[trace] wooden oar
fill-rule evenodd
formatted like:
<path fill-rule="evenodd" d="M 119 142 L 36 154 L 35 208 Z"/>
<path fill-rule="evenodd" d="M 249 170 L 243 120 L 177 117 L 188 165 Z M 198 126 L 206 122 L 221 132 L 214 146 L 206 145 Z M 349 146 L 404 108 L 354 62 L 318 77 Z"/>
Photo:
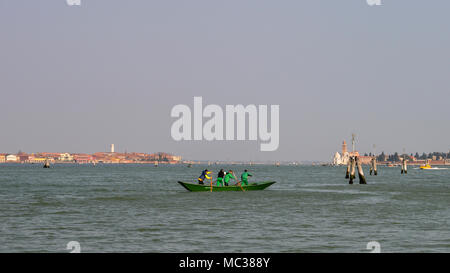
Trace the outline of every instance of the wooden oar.
<path fill-rule="evenodd" d="M 211 183 L 210 184 L 211 189 L 209 190 L 212 192 L 213 187 L 212 184 L 212 176 L 210 179 Z"/>
<path fill-rule="evenodd" d="M 238 183 L 243 192 L 245 192 L 245 191 L 241 184 L 241 181 L 237 181 L 237 182 L 236 186 Z M 236 177 L 235 176 L 235 178 L 236 178 Z"/>

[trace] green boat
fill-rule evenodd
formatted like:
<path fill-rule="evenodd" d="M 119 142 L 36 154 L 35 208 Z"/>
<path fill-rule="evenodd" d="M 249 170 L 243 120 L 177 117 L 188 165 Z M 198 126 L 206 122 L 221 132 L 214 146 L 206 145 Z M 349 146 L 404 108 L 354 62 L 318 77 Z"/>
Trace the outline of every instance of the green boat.
<path fill-rule="evenodd" d="M 211 188 L 211 185 L 206 184 L 202 185 L 193 183 L 189 183 L 180 181 L 177 182 L 189 191 L 195 192 L 206 191 L 211 191 L 211 190 L 215 192 L 222 191 L 242 191 L 259 190 L 263 190 L 268 187 L 277 182 L 271 181 L 255 183 L 249 183 L 249 185 L 242 185 L 242 187 L 238 185 L 228 186 L 219 186 L 213 185 Z"/>

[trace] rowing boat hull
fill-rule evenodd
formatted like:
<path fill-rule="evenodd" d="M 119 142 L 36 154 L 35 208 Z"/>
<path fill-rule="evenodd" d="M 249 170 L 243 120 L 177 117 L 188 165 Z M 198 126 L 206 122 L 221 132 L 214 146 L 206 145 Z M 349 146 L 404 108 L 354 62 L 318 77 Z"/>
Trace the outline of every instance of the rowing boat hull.
<path fill-rule="evenodd" d="M 267 181 L 269 182 L 250 183 L 247 186 L 243 185 L 242 188 L 239 186 L 212 186 L 212 191 L 214 192 L 225 191 L 240 191 L 263 190 L 268 187 L 275 183 L 274 181 Z M 179 184 L 189 191 L 195 192 L 210 191 L 211 191 L 211 185 L 205 184 L 203 185 L 178 181 Z"/>

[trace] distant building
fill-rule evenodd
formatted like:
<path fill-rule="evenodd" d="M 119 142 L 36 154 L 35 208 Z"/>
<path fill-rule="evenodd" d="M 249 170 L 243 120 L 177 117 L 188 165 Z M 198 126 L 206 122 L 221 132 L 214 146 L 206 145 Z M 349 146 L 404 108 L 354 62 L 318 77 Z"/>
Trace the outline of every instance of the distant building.
<path fill-rule="evenodd" d="M 371 163 L 371 161 L 373 157 L 371 156 L 359 156 L 359 160 L 361 164 L 366 165 L 372 164 Z"/>
<path fill-rule="evenodd" d="M 342 155 L 344 155 L 348 152 L 347 147 L 346 141 L 344 139 L 342 146 Z"/>
<path fill-rule="evenodd" d="M 343 159 L 340 153 L 338 152 L 336 152 L 334 156 L 332 164 L 337 166 L 340 165 L 346 165 L 343 163 Z"/>
<path fill-rule="evenodd" d="M 35 155 L 38 157 L 46 158 L 50 160 L 50 159 L 54 161 L 59 159 L 61 155 L 61 153 L 52 153 L 46 152 L 42 152 Z"/>
<path fill-rule="evenodd" d="M 19 159 L 16 155 L 10 154 L 8 155 L 6 155 L 6 162 L 18 162 L 18 158 Z"/>
<path fill-rule="evenodd" d="M 0 154 L 0 163 L 4 163 L 6 160 L 6 154 Z"/>
<path fill-rule="evenodd" d="M 182 160 L 182 157 L 180 156 L 172 156 L 172 161 L 176 161 L 179 162 Z"/>
<path fill-rule="evenodd" d="M 18 155 L 17 154 L 18 160 L 18 161 L 23 162 L 28 162 L 29 158 L 29 155 L 23 153 Z"/>
<path fill-rule="evenodd" d="M 355 151 L 356 152 L 348 152 L 347 147 L 347 145 L 345 141 L 344 142 L 343 140 L 341 153 L 337 152 L 335 154 L 333 158 L 332 164 L 335 165 L 339 166 L 340 165 L 347 165 L 349 161 L 350 157 L 357 156 L 360 158 L 362 164 L 367 164 L 369 163 L 365 163 L 368 159 L 366 158 L 370 158 L 372 157 L 368 157 L 360 156 L 359 152 Z"/>
<path fill-rule="evenodd" d="M 29 155 L 28 163 L 45 163 L 47 161 L 51 162 L 53 161 L 52 157 L 51 159 L 44 158 L 46 157 L 41 157 L 33 155 L 31 155 L 30 157 Z"/>
<path fill-rule="evenodd" d="M 93 156 L 92 156 L 88 154 L 77 154 L 73 155 L 74 162 L 81 164 L 85 164 L 89 163 L 94 162 Z"/>
<path fill-rule="evenodd" d="M 160 152 L 159 152 L 155 154 L 150 154 L 147 158 L 148 161 L 157 161 L 162 163 L 164 162 L 173 163 L 180 162 L 181 160 L 181 156 L 177 156 L 166 153 Z"/>
<path fill-rule="evenodd" d="M 350 154 L 347 149 L 347 145 L 345 141 L 344 142 L 343 140 L 341 153 L 337 152 L 335 154 L 333 160 L 333 165 L 347 165 L 347 164 L 349 160 Z"/>
<path fill-rule="evenodd" d="M 114 144 L 111 144 L 110 148 L 110 152 L 113 153 L 115 152 L 115 149 Z"/>
<path fill-rule="evenodd" d="M 63 153 L 59 156 L 58 160 L 64 162 L 73 162 L 74 158 L 71 154 L 67 153 Z"/>

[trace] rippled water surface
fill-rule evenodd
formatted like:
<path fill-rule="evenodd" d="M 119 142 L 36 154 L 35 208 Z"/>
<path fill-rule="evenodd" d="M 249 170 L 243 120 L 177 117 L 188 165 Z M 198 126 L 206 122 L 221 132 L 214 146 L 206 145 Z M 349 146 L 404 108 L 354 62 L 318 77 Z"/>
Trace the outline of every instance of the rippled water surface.
<path fill-rule="evenodd" d="M 232 168 L 239 173 L 246 167 L 254 174 L 253 181 L 274 180 L 278 182 L 264 191 L 242 192 L 188 192 L 178 184 L 177 180 L 194 181 L 205 166 L 187 166 L 116 165 L 55 165 L 50 169 L 44 169 L 39 165 L 20 165 L 0 164 L 0 252 L 67 252 L 66 246 L 69 241 L 79 241 L 82 252 L 368 252 L 365 247 L 369 241 L 379 241 L 382 252 L 450 252 L 450 169 L 423 171 L 410 167 L 408 175 L 402 176 L 398 168 L 381 168 L 378 177 L 367 176 L 368 185 L 350 184 L 344 179 L 346 168 L 315 166 L 209 166 L 215 171 Z"/>

